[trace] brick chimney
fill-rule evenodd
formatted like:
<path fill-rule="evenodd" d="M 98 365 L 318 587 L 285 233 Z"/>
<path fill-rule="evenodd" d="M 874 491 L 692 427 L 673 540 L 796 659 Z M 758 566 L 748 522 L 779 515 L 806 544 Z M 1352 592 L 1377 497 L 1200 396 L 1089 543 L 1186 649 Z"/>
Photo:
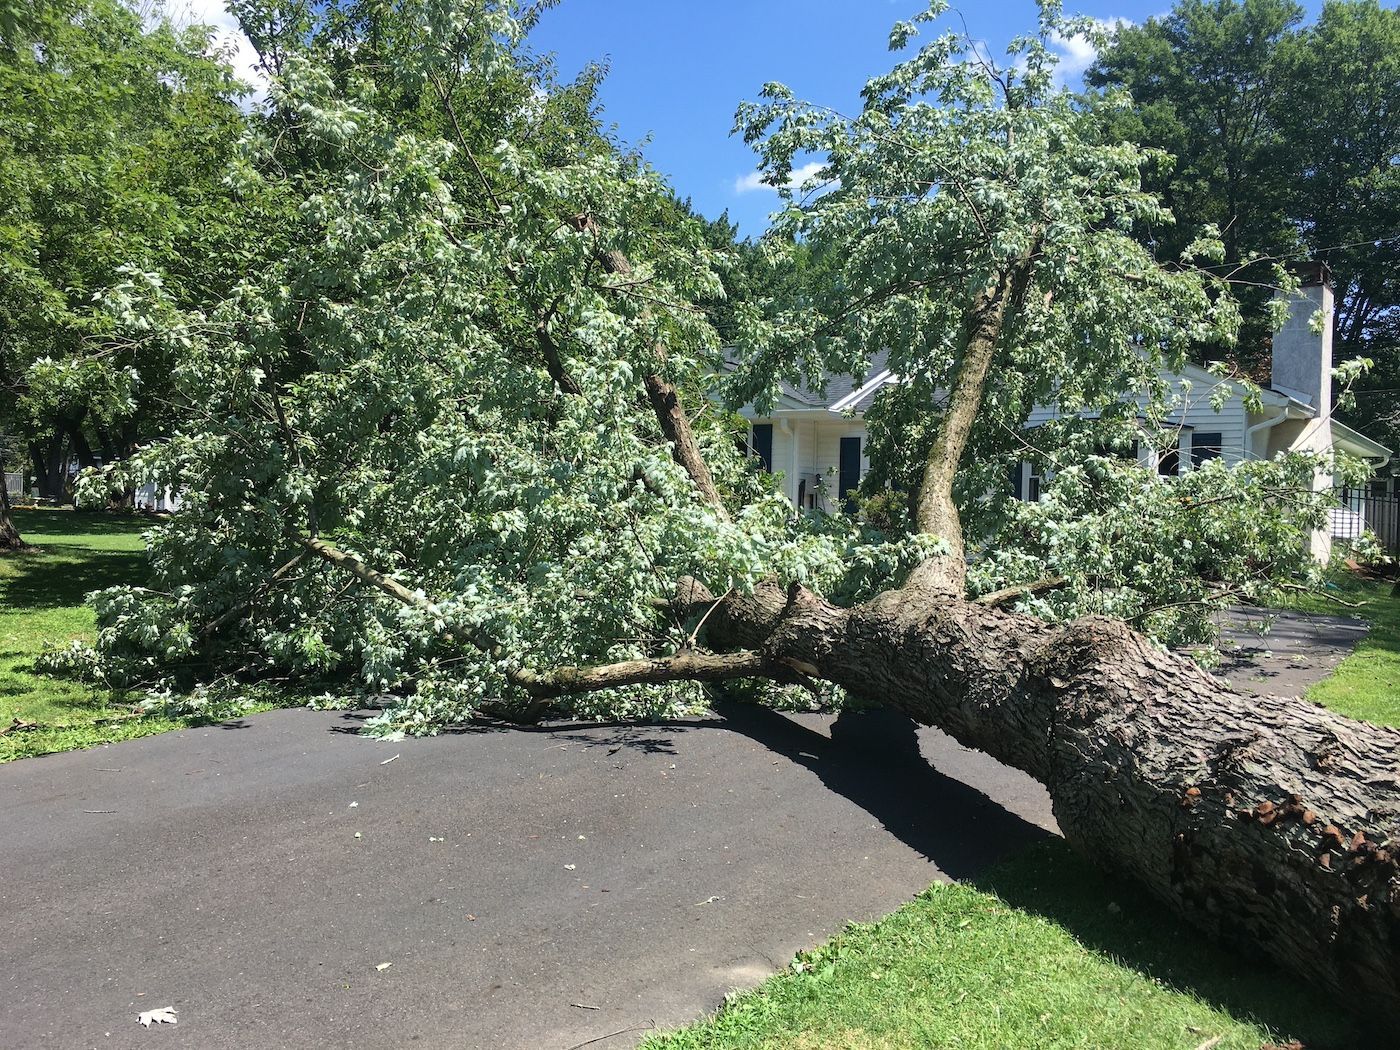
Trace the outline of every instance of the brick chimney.
<path fill-rule="evenodd" d="M 1273 335 L 1271 387 L 1312 406 L 1320 419 L 1329 416 L 1331 409 L 1334 298 L 1330 272 L 1324 263 L 1309 264 L 1301 274 L 1302 284 L 1289 298 L 1289 316 L 1282 329 Z M 1313 330 L 1312 321 L 1320 309 L 1324 324 L 1320 333 Z"/>

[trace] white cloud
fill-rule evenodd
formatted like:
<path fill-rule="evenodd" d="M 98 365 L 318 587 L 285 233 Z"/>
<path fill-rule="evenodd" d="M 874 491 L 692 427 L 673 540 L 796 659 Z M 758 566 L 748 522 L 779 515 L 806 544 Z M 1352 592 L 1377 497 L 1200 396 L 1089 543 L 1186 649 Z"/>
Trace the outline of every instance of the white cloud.
<path fill-rule="evenodd" d="M 1050 36 L 1051 45 L 1061 56 L 1055 71 L 1055 81 L 1062 85 L 1082 75 L 1097 59 L 1098 53 L 1092 41 L 1084 35 L 1066 36 L 1054 30 Z M 1125 19 L 1101 20 L 1095 19 L 1097 29 L 1111 34 L 1121 26 L 1132 25 Z"/>
<path fill-rule="evenodd" d="M 258 55 L 241 29 L 237 20 L 226 8 L 222 0 L 171 0 L 166 9 L 167 16 L 178 25 L 207 25 L 213 28 L 213 46 L 221 51 L 233 70 L 236 79 L 253 87 L 255 93 L 244 102 L 260 102 L 266 95 L 268 80 L 257 67 Z"/>
<path fill-rule="evenodd" d="M 1086 36 L 1075 36 L 1067 37 L 1055 30 L 1051 35 L 1051 41 L 1056 50 L 1060 52 L 1061 56 L 1058 68 L 1066 74 L 1075 74 L 1082 73 L 1093 63 L 1097 56 L 1097 50 Z"/>
<path fill-rule="evenodd" d="M 777 192 L 775 187 L 763 181 L 762 172 L 755 171 L 736 178 L 733 187 L 733 193 L 742 194 L 757 191 Z M 801 189 L 803 185 L 820 171 L 824 165 L 814 161 L 805 164 L 793 170 L 786 184 L 787 188 L 795 191 Z"/>

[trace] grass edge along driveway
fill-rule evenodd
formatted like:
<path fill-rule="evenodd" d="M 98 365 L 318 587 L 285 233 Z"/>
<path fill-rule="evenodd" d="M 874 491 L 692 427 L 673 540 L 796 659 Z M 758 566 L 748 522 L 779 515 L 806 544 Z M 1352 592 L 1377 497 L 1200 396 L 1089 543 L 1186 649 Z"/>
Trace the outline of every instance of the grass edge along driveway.
<path fill-rule="evenodd" d="M 1283 974 L 1215 948 L 1136 889 L 1105 877 L 1056 841 L 996 866 L 968 885 L 936 885 L 876 924 L 852 926 L 754 990 L 733 997 L 715 1016 L 645 1042 L 646 1050 L 779 1050 L 937 1048 L 959 1050 L 1007 1047 L 1161 1050 L 1256 1050 L 1300 1042 L 1311 1050 L 1374 1045 L 1347 1019 Z M 1349 716 L 1400 727 L 1400 599 L 1391 595 L 1392 584 L 1339 575 L 1330 588 L 1347 605 L 1306 594 L 1289 603 L 1296 612 L 1359 616 L 1371 624 L 1370 635 L 1307 698 Z"/>

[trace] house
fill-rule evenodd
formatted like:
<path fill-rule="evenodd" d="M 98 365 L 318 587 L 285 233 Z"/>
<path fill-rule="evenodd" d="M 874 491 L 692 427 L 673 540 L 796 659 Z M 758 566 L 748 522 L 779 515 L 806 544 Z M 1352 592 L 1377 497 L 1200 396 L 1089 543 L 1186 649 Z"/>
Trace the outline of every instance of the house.
<path fill-rule="evenodd" d="M 1271 380 L 1260 396 L 1262 411 L 1251 411 L 1242 392 L 1206 369 L 1189 364 L 1179 373 L 1162 375 L 1174 394 L 1170 429 L 1160 436 L 1166 441 L 1139 441 L 1137 455 L 1142 464 L 1168 477 L 1219 456 L 1229 462 L 1272 458 L 1283 451 L 1344 452 L 1382 469 L 1390 462 L 1391 450 L 1342 423 L 1332 415 L 1332 342 L 1333 290 L 1326 269 L 1318 266 L 1291 299 L 1287 324 L 1273 338 Z M 758 414 L 750 404 L 741 411 L 750 422 L 750 448 L 769 471 L 781 475 L 783 490 L 797 508 L 833 512 L 842 507 L 869 467 L 863 415 L 884 387 L 900 382 L 878 354 L 864 377 L 831 377 L 824 392 L 784 383 L 771 413 Z M 1332 533 L 1317 536 L 1314 546 L 1317 556 L 1326 557 L 1332 536 L 1356 536 L 1362 509 L 1346 504 L 1334 513 Z M 1012 476 L 1018 498 L 1035 501 L 1049 471 L 1029 458 L 1021 462 Z M 1025 423 L 1029 430 L 1058 417 L 1057 409 L 1037 405 Z M 1322 474 L 1315 480 L 1318 489 L 1334 487 L 1334 478 Z M 1315 333 L 1310 322 L 1320 309 L 1326 322 Z M 1218 408 L 1212 403 L 1221 392 L 1226 395 Z"/>

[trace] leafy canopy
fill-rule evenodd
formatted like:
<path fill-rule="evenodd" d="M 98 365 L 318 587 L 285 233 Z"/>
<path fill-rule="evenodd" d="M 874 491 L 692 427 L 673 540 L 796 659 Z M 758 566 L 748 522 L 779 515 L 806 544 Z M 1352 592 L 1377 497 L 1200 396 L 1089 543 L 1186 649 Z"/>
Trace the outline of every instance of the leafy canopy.
<path fill-rule="evenodd" d="M 1048 34 L 1080 27 L 1047 7 L 1038 34 L 1015 43 L 1013 65 L 1000 70 L 955 35 L 939 36 L 867 86 L 863 111 L 851 119 L 797 101 L 775 84 L 739 120 L 777 184 L 806 153 L 824 156 L 823 191 L 791 196 L 763 248 L 779 295 L 732 304 L 740 367 L 728 373 L 708 314 L 726 260 L 641 159 L 610 142 L 597 125 L 591 78 L 561 86 L 525 43 L 530 18 L 504 5 L 363 4 L 244 10 L 275 75 L 268 112 L 228 177 L 243 194 L 296 200 L 285 237 L 297 250 L 262 262 L 212 311 L 171 315 L 170 304 L 131 296 L 127 316 L 183 346 L 174 381 L 189 410 L 187 425 L 93 485 L 151 478 L 184 491 L 187 505 L 151 542 L 157 587 L 101 595 L 99 653 L 72 656 L 109 680 L 169 695 L 252 679 L 287 678 L 346 697 L 388 697 L 378 732 L 425 731 L 483 710 L 517 716 L 533 709 L 522 679 L 556 668 L 687 652 L 696 624 L 678 621 L 669 602 L 678 578 L 693 574 L 719 595 L 773 576 L 852 602 L 887 587 L 950 538 L 897 530 L 887 538 L 852 520 L 794 513 L 734 445 L 736 422 L 720 405 L 772 397 L 774 377 L 856 368 L 878 347 L 908 379 L 871 416 L 882 478 L 914 479 L 940 421 L 939 390 L 958 382 L 969 317 L 988 285 L 1007 280 L 1018 290 L 1001 332 L 960 482 L 969 507 L 1000 472 L 1033 400 L 1050 400 L 1073 412 L 1160 387 L 1156 370 L 1201 340 L 1229 337 L 1238 315 L 1195 268 L 1163 268 L 1129 235 L 1134 222 L 1167 215 L 1140 186 L 1143 151 L 1108 141 L 1053 81 Z M 674 383 L 721 495 L 717 505 L 673 454 L 643 377 Z M 698 702 L 697 686 L 677 680 L 556 701 L 577 714 L 656 712 Z M 358 560 L 310 557 L 305 539 L 314 536 Z M 1115 587 L 1180 588 L 1179 578 L 1115 583 Z M 1134 476 L 1142 506 L 1152 480 Z"/>

